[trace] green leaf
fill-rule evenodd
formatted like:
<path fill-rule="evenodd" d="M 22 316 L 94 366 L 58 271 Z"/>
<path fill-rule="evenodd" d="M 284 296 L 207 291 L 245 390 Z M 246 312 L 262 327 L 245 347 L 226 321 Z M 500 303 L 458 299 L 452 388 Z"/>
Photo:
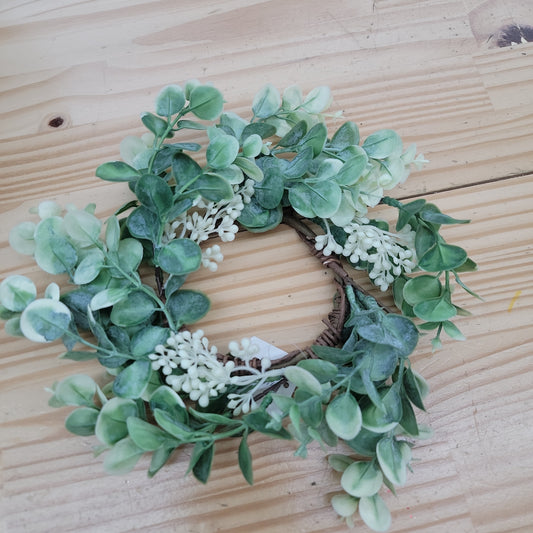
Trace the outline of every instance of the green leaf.
<path fill-rule="evenodd" d="M 357 511 L 358 505 L 359 500 L 347 494 L 341 493 L 343 494 L 335 494 L 331 499 L 331 504 L 333 508 L 339 516 L 346 518 L 350 517 Z"/>
<path fill-rule="evenodd" d="M 323 218 L 329 218 L 335 214 L 340 206 L 342 194 L 340 187 L 334 181 L 327 181 L 315 183 L 311 183 L 305 181 L 294 184 L 289 190 L 289 200 L 293 208 L 301 215 L 307 218 L 312 218 L 316 216 Z"/>
<path fill-rule="evenodd" d="M 249 203 L 245 204 L 240 216 L 238 217 L 237 221 L 248 230 L 254 232 L 261 232 L 268 231 L 281 223 L 283 215 L 283 211 L 280 205 L 275 209 L 266 209 L 260 205 L 255 197 L 252 197 Z"/>
<path fill-rule="evenodd" d="M 400 136 L 395 131 L 386 129 L 376 132 L 368 137 L 367 137 L 363 144 L 363 148 L 367 153 L 369 157 L 376 159 L 384 159 L 393 156 L 400 156 L 402 152 L 403 148 L 402 142 Z"/>
<path fill-rule="evenodd" d="M 238 461 L 240 469 L 246 481 L 251 485 L 253 485 L 253 477 L 252 458 L 247 441 L 247 435 L 244 435 L 241 440 L 238 451 Z"/>
<path fill-rule="evenodd" d="M 303 368 L 314 375 L 320 383 L 326 383 L 333 379 L 337 376 L 338 370 L 336 365 L 327 361 L 324 361 L 320 359 L 307 359 L 299 362 L 296 366 Z"/>
<path fill-rule="evenodd" d="M 166 385 L 162 385 L 153 392 L 149 399 L 150 407 L 153 413 L 157 409 L 168 414 L 172 420 L 175 420 L 184 424 L 188 424 L 189 418 L 185 404 L 178 394 L 173 389 Z"/>
<path fill-rule="evenodd" d="M 214 120 L 219 116 L 223 109 L 224 100 L 222 95 L 218 90 L 213 87 L 205 85 L 199 85 L 194 88 L 190 94 L 189 101 L 190 111 L 199 118 L 203 120 Z"/>
<path fill-rule="evenodd" d="M 34 257 L 39 267 L 44 271 L 51 274 L 59 274 L 72 271 L 78 262 L 78 256 L 75 248 L 63 235 L 55 235 L 49 239 L 43 240 L 36 240 L 36 245 Z M 51 219 L 46 219 L 44 222 Z"/>
<path fill-rule="evenodd" d="M 90 407 L 81 407 L 71 412 L 67 417 L 65 421 L 65 426 L 67 430 L 74 434 L 81 436 L 89 436 L 95 434 L 95 426 L 99 413 L 98 409 Z"/>
<path fill-rule="evenodd" d="M 173 446 L 171 447 L 162 447 L 158 449 L 153 452 L 151 461 L 150 466 L 148 470 L 148 477 L 150 478 L 154 476 L 164 465 L 167 461 L 172 453 L 176 448 L 178 446 Z"/>
<path fill-rule="evenodd" d="M 32 280 L 22 275 L 12 275 L 4 279 L 0 285 L 0 302 L 7 310 L 14 312 L 18 312 L 22 311 L 36 298 L 37 292 L 36 288 Z"/>
<path fill-rule="evenodd" d="M 190 182 L 202 174 L 202 169 L 198 163 L 188 155 L 182 153 L 178 153 L 173 156 L 171 163 L 172 172 L 178 188 L 183 187 Z"/>
<path fill-rule="evenodd" d="M 363 427 L 360 431 L 355 438 L 345 442 L 360 455 L 371 457 L 375 456 L 376 452 L 375 451 L 378 441 L 384 436 L 382 435 L 368 430 Z"/>
<path fill-rule="evenodd" d="M 96 437 L 104 444 L 111 446 L 128 435 L 127 420 L 130 416 L 136 417 L 139 415 L 137 405 L 133 400 L 114 397 L 110 399 L 107 403 L 103 405 L 98 417 L 95 428 Z"/>
<path fill-rule="evenodd" d="M 32 301 L 24 310 L 20 318 L 20 328 L 24 336 L 28 339 L 34 342 L 47 342 L 55 340 L 61 337 L 68 331 L 72 316 L 70 311 L 67 306 L 60 302 L 46 298 Z"/>
<path fill-rule="evenodd" d="M 153 299 L 142 291 L 135 291 L 130 293 L 127 297 L 115 304 L 111 312 L 110 319 L 112 323 L 120 327 L 126 327 L 138 325 L 148 320 L 157 309 Z"/>
<path fill-rule="evenodd" d="M 285 178 L 292 179 L 299 178 L 305 174 L 308 170 L 312 162 L 313 158 L 313 151 L 312 147 L 308 146 L 298 152 L 296 156 L 286 167 L 283 171 Z"/>
<path fill-rule="evenodd" d="M 372 495 L 374 496 L 361 498 L 359 502 L 359 514 L 367 526 L 373 530 L 379 532 L 387 531 L 390 527 L 391 523 L 391 517 L 390 512 L 382 498 L 378 494 Z"/>
<path fill-rule="evenodd" d="M 461 266 L 467 259 L 467 252 L 462 248 L 458 246 L 438 242 L 433 246 L 418 260 L 418 266 L 423 270 L 431 272 L 438 272 L 444 270 L 452 270 Z"/>
<path fill-rule="evenodd" d="M 299 144 L 302 150 L 307 147 L 311 147 L 313 152 L 313 156 L 316 157 L 321 153 L 324 147 L 327 140 L 327 130 L 326 125 L 320 122 L 314 125 L 306 134 L 302 139 Z"/>
<path fill-rule="evenodd" d="M 79 246 L 84 247 L 91 246 L 98 242 L 102 224 L 100 220 L 90 213 L 83 210 L 72 210 L 67 213 L 64 218 L 64 226 L 68 234 Z"/>
<path fill-rule="evenodd" d="M 166 328 L 155 326 L 148 326 L 137 331 L 131 338 L 131 355 L 135 357 L 142 357 L 152 353 L 157 345 L 164 344 L 169 336 L 169 330 Z"/>
<path fill-rule="evenodd" d="M 256 182 L 260 182 L 263 178 L 263 173 L 254 161 L 248 159 L 240 156 L 239 156 L 234 160 L 234 165 L 241 169 L 245 174 Z"/>
<path fill-rule="evenodd" d="M 354 352 L 346 351 L 339 348 L 326 346 L 317 345 L 313 345 L 312 348 L 313 352 L 320 358 L 330 362 L 336 365 L 343 365 L 352 361 L 354 357 Z"/>
<path fill-rule="evenodd" d="M 96 176 L 104 180 L 114 182 L 128 182 L 137 180 L 141 175 L 138 170 L 121 161 L 114 161 L 105 163 L 97 167 L 96 172 Z"/>
<path fill-rule="evenodd" d="M 94 311 L 108 307 L 110 307 L 127 297 L 131 293 L 131 288 L 111 288 L 100 291 L 93 296 L 90 302 L 90 308 Z"/>
<path fill-rule="evenodd" d="M 309 92 L 304 101 L 302 105 L 303 109 L 312 114 L 316 114 L 320 113 L 329 107 L 331 99 L 331 92 L 329 86 L 321 86 L 313 89 Z"/>
<path fill-rule="evenodd" d="M 158 241 L 161 222 L 158 215 L 144 206 L 140 206 L 132 211 L 128 217 L 126 224 L 132 236 L 137 238 L 151 240 L 153 243 Z"/>
<path fill-rule="evenodd" d="M 413 309 L 417 317 L 429 322 L 439 322 L 447 320 L 454 317 L 457 313 L 456 307 L 451 303 L 448 293 L 444 293 L 441 297 L 423 301 L 415 305 Z"/>
<path fill-rule="evenodd" d="M 175 292 L 182 287 L 185 282 L 187 277 L 186 275 L 180 276 L 176 276 L 170 275 L 165 284 L 165 292 L 167 299 Z"/>
<path fill-rule="evenodd" d="M 164 136 L 167 129 L 168 125 L 167 121 L 149 112 L 141 113 L 141 120 L 147 129 L 156 135 L 156 137 L 160 137 Z"/>
<path fill-rule="evenodd" d="M 250 136 L 253 135 L 259 135 L 262 139 L 266 139 L 276 134 L 276 128 L 270 124 L 259 122 L 254 122 L 256 123 L 247 124 L 244 128 L 240 136 L 241 142 L 242 142 Z"/>
<path fill-rule="evenodd" d="M 155 108 L 158 115 L 165 117 L 170 117 L 182 110 L 185 105 L 186 99 L 183 89 L 178 85 L 168 85 L 161 90 L 156 99 Z"/>
<path fill-rule="evenodd" d="M 12 248 L 19 253 L 26 255 L 33 255 L 35 250 L 35 242 L 34 237 L 36 226 L 36 224 L 30 221 L 25 221 L 14 226 L 9 233 L 9 243 Z"/>
<path fill-rule="evenodd" d="M 455 324 L 447 320 L 442 323 L 444 330 L 448 336 L 455 340 L 466 340 L 466 338 Z"/>
<path fill-rule="evenodd" d="M 471 259 L 467 257 L 467 260 L 459 267 L 453 270 L 457 273 L 462 272 L 470 272 L 477 271 L 478 268 L 476 263 Z"/>
<path fill-rule="evenodd" d="M 152 370 L 151 361 L 147 360 L 137 360 L 120 372 L 116 377 L 113 383 L 113 392 L 116 396 L 124 398 L 133 399 L 140 398 L 146 389 L 151 378 Z"/>
<path fill-rule="evenodd" d="M 396 427 L 402 418 L 402 404 L 400 396 L 395 387 L 386 387 L 380 391 L 381 401 L 381 408 L 371 403 L 362 409 L 362 423 L 363 427 L 375 433 L 387 433 Z"/>
<path fill-rule="evenodd" d="M 96 384 L 91 377 L 81 374 L 75 374 L 64 379 L 57 384 L 54 391 L 54 399 L 57 404 L 63 406 L 71 405 L 93 407 L 94 405 L 94 398 L 97 388 Z"/>
<path fill-rule="evenodd" d="M 129 472 L 133 469 L 144 452 L 144 450 L 140 449 L 129 437 L 123 439 L 116 443 L 113 447 L 107 454 L 104 459 L 104 467 L 107 473 L 112 474 L 124 474 Z"/>
<path fill-rule="evenodd" d="M 338 150 L 341 151 L 350 146 L 358 145 L 360 139 L 358 126 L 354 122 L 348 121 L 343 124 L 335 133 L 329 144 L 329 146 Z"/>
<path fill-rule="evenodd" d="M 260 205 L 266 209 L 275 209 L 280 203 L 282 199 L 284 190 L 284 181 L 280 169 L 274 165 L 266 165 L 266 168 L 263 169 L 264 177 L 262 181 L 254 185 L 254 197 Z"/>
<path fill-rule="evenodd" d="M 192 470 L 193 473 L 196 479 L 205 484 L 209 477 L 211 471 L 214 455 L 214 443 L 207 446 L 196 462 Z"/>
<path fill-rule="evenodd" d="M 252 134 L 247 137 L 244 141 L 242 145 L 242 153 L 244 157 L 250 158 L 254 158 L 258 156 L 261 152 L 263 147 L 263 142 L 261 137 L 257 134 Z"/>
<path fill-rule="evenodd" d="M 433 229 L 424 224 L 420 224 L 416 230 L 415 241 L 415 247 L 418 258 L 420 258 L 429 250 L 435 246 L 438 240 L 438 233 Z"/>
<path fill-rule="evenodd" d="M 166 303 L 166 307 L 171 316 L 178 327 L 184 324 L 191 324 L 199 320 L 206 315 L 210 307 L 210 301 L 203 293 L 191 290 L 178 290 L 169 297 Z"/>
<path fill-rule="evenodd" d="M 417 407 L 422 410 L 425 410 L 423 400 L 429 391 L 429 386 L 424 378 L 410 368 L 406 368 L 403 377 L 403 382 L 405 391 L 410 401 Z"/>
<path fill-rule="evenodd" d="M 215 169 L 220 169 L 225 168 L 232 164 L 237 156 L 239 151 L 239 142 L 235 137 L 228 135 L 219 135 L 212 139 L 207 147 L 206 154 L 207 162 L 209 166 Z"/>
<path fill-rule="evenodd" d="M 198 244 L 192 240 L 185 237 L 180 239 L 174 239 L 160 249 L 155 258 L 157 263 L 162 269 L 170 274 L 177 275 L 184 275 L 195 271 L 201 266 L 202 253 Z"/>
<path fill-rule="evenodd" d="M 383 317 L 379 323 L 364 324 L 357 328 L 357 333 L 363 338 L 373 343 L 386 345 L 394 348 L 394 355 L 401 357 L 406 357 L 413 352 L 417 344 L 419 335 L 416 327 L 412 321 L 408 318 L 400 315 L 388 314 Z M 380 355 L 377 354 L 382 350 L 378 347 L 374 348 L 369 347 L 368 352 L 372 352 L 372 356 L 375 363 L 379 363 Z M 375 377 L 373 370 L 372 375 L 373 380 L 385 379 L 385 376 L 381 377 Z M 368 351 L 358 343 L 357 348 L 364 352 Z M 384 359 L 389 359 L 384 353 L 383 355 Z"/>
<path fill-rule="evenodd" d="M 322 392 L 322 388 L 319 380 L 308 371 L 303 368 L 296 366 L 289 366 L 284 369 L 284 375 L 292 384 L 301 389 L 314 395 L 321 396 Z"/>
<path fill-rule="evenodd" d="M 240 421 L 236 420 L 220 414 L 208 412 L 201 412 L 189 407 L 189 412 L 194 415 L 195 418 L 200 421 L 218 425 L 240 425 Z"/>
<path fill-rule="evenodd" d="M 392 375 L 398 363 L 400 352 L 389 344 L 382 344 L 364 339 L 360 339 L 355 345 L 355 349 L 365 354 L 365 365 L 368 369 L 371 380 L 376 381 L 380 381 L 386 379 Z"/>
<path fill-rule="evenodd" d="M 440 297 L 442 292 L 442 285 L 438 278 L 428 275 L 421 275 L 406 282 L 403 288 L 403 297 L 409 305 L 413 306 L 425 300 L 436 298 Z"/>
<path fill-rule="evenodd" d="M 400 421 L 398 431 L 398 435 L 403 429 L 403 433 L 409 436 L 416 437 L 419 432 L 418 425 L 413 407 L 405 391 L 401 391 L 402 409 L 402 417 Z"/>
<path fill-rule="evenodd" d="M 352 186 L 357 182 L 367 167 L 368 163 L 368 157 L 362 148 L 356 147 L 358 154 L 351 157 L 345 162 L 334 178 L 337 183 L 342 186 Z"/>
<path fill-rule="evenodd" d="M 98 352 L 81 351 L 69 350 L 61 355 L 59 359 L 67 359 L 75 361 L 86 361 L 94 359 L 98 356 Z"/>
<path fill-rule="evenodd" d="M 102 251 L 95 249 L 89 252 L 80 262 L 76 268 L 73 275 L 73 282 L 78 285 L 83 285 L 92 282 L 100 273 L 105 263 L 105 257 Z"/>
<path fill-rule="evenodd" d="M 357 402 L 353 396 L 349 393 L 342 393 L 335 397 L 326 410 L 326 421 L 331 430 L 339 437 L 345 440 L 352 440 L 358 433 L 362 426 L 362 418 L 361 411 Z"/>
<path fill-rule="evenodd" d="M 317 396 L 312 396 L 304 401 L 299 403 L 300 414 L 305 424 L 311 428 L 318 428 L 322 421 L 324 417 L 321 398 Z"/>
<path fill-rule="evenodd" d="M 174 440 L 165 432 L 156 426 L 147 422 L 140 418 L 131 416 L 126 420 L 129 435 L 133 442 L 141 449 L 145 451 L 154 451 L 164 445 L 168 446 L 173 444 L 178 446 L 179 442 Z"/>
<path fill-rule="evenodd" d="M 398 207 L 399 211 L 398 218 L 396 225 L 396 230 L 399 231 L 409 223 L 413 217 L 415 215 L 420 212 L 420 211 L 426 203 L 426 199 L 418 199 L 411 202 L 404 204 L 399 203 Z"/>
<path fill-rule="evenodd" d="M 269 84 L 261 89 L 254 97 L 252 105 L 252 110 L 255 117 L 262 118 L 268 118 L 275 114 L 281 108 L 281 97 L 279 91 L 273 85 Z"/>
<path fill-rule="evenodd" d="M 349 494 L 358 498 L 371 496 L 377 493 L 381 487 L 383 480 L 382 472 L 376 466 L 373 461 L 355 461 L 346 468 L 343 473 L 341 479 L 341 487 Z"/>
<path fill-rule="evenodd" d="M 108 251 L 113 252 L 118 251 L 118 246 L 119 246 L 121 230 L 120 229 L 120 225 L 117 216 L 113 215 L 107 219 L 106 224 L 105 240 Z"/>
<path fill-rule="evenodd" d="M 332 454 L 327 457 L 329 465 L 336 471 L 341 473 L 345 471 L 348 466 L 355 462 L 352 458 L 343 454 Z"/>
<path fill-rule="evenodd" d="M 204 124 L 199 123 L 195 121 L 189 120 L 179 120 L 177 124 L 178 128 L 181 129 L 185 129 L 198 130 L 202 131 L 207 129 L 208 126 Z"/>
<path fill-rule="evenodd" d="M 215 173 L 206 173 L 197 178 L 189 190 L 197 192 L 206 200 L 218 203 L 223 200 L 230 200 L 234 195 L 233 189 L 229 181 Z"/>
<path fill-rule="evenodd" d="M 242 419 L 251 429 L 272 437 L 289 440 L 293 437 L 285 428 L 281 427 L 278 429 L 272 426 L 273 419 L 264 411 L 259 410 L 246 414 Z"/>
<path fill-rule="evenodd" d="M 248 123 L 248 121 L 244 119 L 235 113 L 231 112 L 225 112 L 220 116 L 219 123 L 218 127 L 227 133 L 227 134 L 232 135 L 238 139 L 242 142 L 244 138 L 242 134 L 245 128 Z"/>
<path fill-rule="evenodd" d="M 164 217 L 173 205 L 173 194 L 171 188 L 163 178 L 154 175 L 146 174 L 141 177 L 137 182 L 135 188 L 135 193 L 140 202 L 148 209 L 154 212 L 160 217 Z"/>
<path fill-rule="evenodd" d="M 301 105 L 303 101 L 303 97 L 302 92 L 300 87 L 296 85 L 293 85 L 286 88 L 283 93 L 282 104 L 284 110 L 292 111 L 297 109 Z"/>
<path fill-rule="evenodd" d="M 378 442 L 376 450 L 377 454 L 377 458 L 381 469 L 385 476 L 395 485 L 402 486 L 405 484 L 407 477 L 407 465 L 411 458 L 411 449 L 406 441 L 398 441 L 394 438 L 390 437 L 385 437 Z"/>
<path fill-rule="evenodd" d="M 455 219 L 447 215 L 440 212 L 437 207 L 432 204 L 426 204 L 420 212 L 420 218 L 425 221 L 440 225 L 441 224 L 466 224 L 470 222 L 470 220 L 465 220 Z M 429 209 L 429 205 L 433 207 L 433 209 Z"/>
<path fill-rule="evenodd" d="M 277 145 L 281 147 L 292 147 L 297 145 L 302 139 L 307 132 L 307 123 L 303 120 L 292 127 L 290 131 L 281 138 Z"/>
<path fill-rule="evenodd" d="M 310 434 L 314 439 L 318 441 L 323 448 L 323 443 L 331 447 L 336 447 L 338 444 L 338 437 L 332 432 L 324 418 L 323 418 L 320 424 L 316 429 L 316 435 L 314 436 Z M 319 436 L 322 440 L 318 439 Z M 309 428 L 310 431 L 313 428 Z"/>
<path fill-rule="evenodd" d="M 118 262 L 118 267 L 110 269 L 110 272 L 113 277 L 123 277 L 125 272 L 127 274 L 136 273 L 143 257 L 143 246 L 138 240 L 131 238 L 127 238 L 120 241 L 116 259 Z"/>

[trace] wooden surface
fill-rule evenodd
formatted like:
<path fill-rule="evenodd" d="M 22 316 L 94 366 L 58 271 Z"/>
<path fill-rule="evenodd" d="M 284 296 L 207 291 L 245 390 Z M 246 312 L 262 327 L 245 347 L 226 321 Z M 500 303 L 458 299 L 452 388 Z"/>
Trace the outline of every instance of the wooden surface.
<path fill-rule="evenodd" d="M 141 132 L 139 112 L 150 109 L 160 86 L 193 78 L 213 83 L 224 92 L 227 109 L 242 113 L 262 84 L 270 82 L 281 88 L 297 83 L 305 90 L 327 83 L 333 89 L 333 110 L 358 123 L 364 136 L 384 126 L 396 129 L 408 143 L 415 141 L 431 162 L 395 193 L 404 199 L 424 195 L 454 217 L 473 219 L 469 226 L 450 227 L 445 233 L 449 240 L 466 248 L 481 268 L 464 280 L 485 297 L 485 303 L 458 293 L 458 302 L 474 313 L 458 323 L 469 339 L 465 342 L 446 342 L 442 350 L 432 356 L 425 338 L 414 356 L 415 367 L 430 381 L 427 420 L 436 434 L 414 450 L 414 470 L 398 497 L 384 495 L 393 513 L 393 532 L 533 532 L 533 367 L 532 214 L 533 190 L 533 43 L 497 46 L 502 25 L 533 26 L 533 5 L 530 0 L 232 0 L 228 1 L 122 0 L 43 0 L 39 1 L 3 0 L 0 6 L 0 279 L 14 272 L 33 276 L 41 290 L 49 282 L 29 260 L 8 250 L 8 229 L 26 218 L 28 208 L 43 199 L 97 205 L 97 215 L 105 218 L 128 198 L 127 187 L 100 183 L 94 176 L 96 165 L 118 157 L 118 144 L 125 135 Z M 339 481 L 327 468 L 322 450 L 313 448 L 308 459 L 293 458 L 294 444 L 251 436 L 256 485 L 249 489 L 237 469 L 235 442 L 223 442 L 217 450 L 214 470 L 207 487 L 185 477 L 187 450 L 152 480 L 147 480 L 145 460 L 127 477 L 108 477 L 91 451 L 96 440 L 71 436 L 62 426 L 68 410 L 51 410 L 44 387 L 74 372 L 100 373 L 95 364 L 58 361 L 58 345 L 35 345 L 0 333 L 1 525 L 7 533 L 140 531 L 199 533 L 344 532 L 328 502 Z M 207 335 L 222 346 L 227 338 L 252 333 L 289 350 L 312 339 L 333 293 L 330 276 L 320 270 L 289 229 L 279 228 L 275 233 L 253 238 L 244 235 L 224 249 L 227 261 L 217 276 L 196 280 L 213 297 L 213 311 L 203 322 Z M 57 129 L 48 124 L 59 116 L 63 122 Z"/>

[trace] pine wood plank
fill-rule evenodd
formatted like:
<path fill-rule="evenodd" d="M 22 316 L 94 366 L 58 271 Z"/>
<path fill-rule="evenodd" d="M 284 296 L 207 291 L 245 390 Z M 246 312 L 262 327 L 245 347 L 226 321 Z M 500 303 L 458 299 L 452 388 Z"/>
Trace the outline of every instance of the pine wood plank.
<path fill-rule="evenodd" d="M 416 142 L 432 161 L 430 173 L 414 176 L 404 188 L 405 194 L 417 194 L 531 171 L 531 147 L 527 139 L 533 108 L 528 84 L 533 80 L 531 44 L 512 49 L 486 50 L 475 41 L 463 3 L 456 1 L 436 2 L 313 2 L 304 14 L 297 3 L 277 0 L 213 2 L 210 9 L 193 2 L 177 3 L 165 1 L 103 6 L 100 2 L 63 4 L 46 11 L 38 4 L 13 5 L 4 9 L 0 37 L 0 67 L 3 75 L 0 95 L 2 184 L 2 201 L 14 205 L 23 190 L 37 198 L 57 195 L 61 187 L 71 192 L 94 185 L 93 170 L 100 162 L 116 157 L 119 139 L 141 129 L 134 115 L 151 107 L 153 98 L 163 84 L 195 78 L 213 82 L 224 91 L 229 109 L 243 113 L 255 92 L 268 81 L 282 88 L 296 82 L 307 90 L 324 82 L 334 87 L 333 111 L 343 110 L 345 118 L 359 122 L 363 136 L 385 126 L 397 129 L 408 143 Z M 49 120 L 59 116 L 65 121 L 57 130 L 48 126 Z M 116 32 L 116 21 L 128 28 L 128 32 Z M 31 194 L 23 185 L 32 179 Z M 506 64 L 504 73 L 497 65 Z"/>
<path fill-rule="evenodd" d="M 531 386 L 531 311 L 533 303 L 531 288 L 531 225 L 532 175 L 435 195 L 433 199 L 451 216 L 474 219 L 467 231 L 450 228 L 448 239 L 466 247 L 481 269 L 464 280 L 485 297 L 485 303 L 457 293 L 458 303 L 474 313 L 458 322 L 468 339 L 465 343 L 448 342 L 440 353 L 429 355 L 428 339 L 421 342 L 414 365 L 428 379 L 432 389 L 426 419 L 435 429 L 435 437 L 415 448 L 415 471 L 397 499 L 388 494 L 387 501 L 394 513 L 394 531 L 500 531 L 523 528 L 532 523 L 528 504 L 531 493 L 530 429 L 526 413 L 533 405 Z M 292 457 L 292 445 L 254 436 L 251 444 L 256 465 L 256 485 L 246 488 L 235 464 L 236 444 L 229 442 L 219 446 L 211 482 L 204 488 L 191 479 L 181 480 L 187 465 L 187 450 L 153 481 L 145 479 L 145 460 L 126 478 L 107 477 L 89 451 L 95 442 L 90 438 L 69 437 L 61 427 L 64 413 L 47 409 L 42 388 L 58 375 L 87 370 L 94 375 L 99 371 L 90 365 L 56 361 L 53 346 L 27 352 L 26 342 L 4 339 L 8 357 L 3 368 L 0 404 L 14 406 L 3 415 L 3 500 L 7 531 L 46 531 L 56 528 L 81 531 L 128 531 L 140 526 L 153 531 L 246 531 L 253 526 L 256 531 L 342 531 L 327 505 L 327 496 L 336 490 L 335 475 L 327 471 L 322 452 L 315 448 L 307 461 Z M 289 312 L 294 318 L 281 318 L 298 327 L 300 310 L 309 322 L 317 319 L 306 314 L 309 307 L 318 315 L 330 304 L 327 291 L 320 293 L 321 302 L 310 304 L 305 288 L 294 283 L 294 278 L 250 282 L 251 276 L 218 318 L 229 325 L 258 283 L 263 296 L 289 285 L 295 307 L 289 310 L 281 308 L 277 296 L 267 299 L 260 315 L 252 313 L 245 319 L 250 331 L 282 346 L 292 346 L 294 332 L 279 328 L 278 313 Z M 253 239 L 254 254 L 238 254 L 241 265 L 255 267 L 272 263 L 272 247 L 268 235 Z M 289 257 L 299 245 L 290 230 L 280 229 L 275 253 Z M 225 337 L 218 324 L 205 323 L 206 332 L 217 342 Z M 312 262 L 303 269 L 312 284 L 320 274 Z M 198 287 L 226 293 L 207 279 L 197 279 Z M 245 234 L 228 248 L 244 246 Z M 522 291 L 510 312 L 509 305 L 518 290 Z M 101 510 L 96 514 L 90 512 L 95 506 Z"/>

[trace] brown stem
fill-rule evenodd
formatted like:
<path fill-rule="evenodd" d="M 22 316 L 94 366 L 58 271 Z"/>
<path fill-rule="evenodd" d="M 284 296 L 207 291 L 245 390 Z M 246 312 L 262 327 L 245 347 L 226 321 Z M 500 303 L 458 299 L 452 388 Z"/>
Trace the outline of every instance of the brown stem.
<path fill-rule="evenodd" d="M 323 265 L 333 271 L 336 277 L 337 293 L 334 303 L 334 308 L 323 322 L 326 326 L 322 333 L 318 336 L 313 344 L 317 345 L 335 347 L 342 341 L 342 332 L 349 306 L 346 300 L 345 288 L 348 284 L 364 295 L 371 296 L 368 292 L 357 284 L 344 268 L 338 256 L 327 256 L 315 248 L 315 241 L 316 233 L 300 219 L 290 212 L 286 211 L 282 222 L 294 229 L 299 237 L 308 247 L 312 255 L 319 259 Z M 280 368 L 294 364 L 303 359 L 317 358 L 313 351 L 311 345 L 303 349 L 297 349 L 272 362 L 272 368 Z M 233 358 L 238 365 L 238 360 L 227 354 L 220 354 L 216 354 L 220 361 L 224 363 Z M 260 368 L 261 360 L 256 358 L 250 361 L 250 365 L 255 368 Z M 380 304 L 381 308 L 388 312 L 393 313 L 391 309 Z"/>
<path fill-rule="evenodd" d="M 155 269 L 155 279 L 157 288 L 157 292 L 159 297 L 163 302 L 163 304 L 166 300 L 164 285 L 163 271 L 160 267 L 156 266 Z"/>

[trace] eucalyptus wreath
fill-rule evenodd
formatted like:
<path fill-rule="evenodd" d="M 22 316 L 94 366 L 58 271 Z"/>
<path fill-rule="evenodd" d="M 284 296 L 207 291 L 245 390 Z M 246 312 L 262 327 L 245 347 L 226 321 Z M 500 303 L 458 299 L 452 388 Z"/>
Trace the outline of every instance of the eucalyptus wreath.
<path fill-rule="evenodd" d="M 66 419 L 66 429 L 80 436 L 96 435 L 106 471 L 115 474 L 129 472 L 146 452 L 152 455 L 147 475 L 154 476 L 177 450 L 192 445 L 188 471 L 204 484 L 209 476 L 218 440 L 232 438 L 238 441 L 238 464 L 247 483 L 253 483 L 252 458 L 247 439 L 252 432 L 299 442 L 295 454 L 305 458 L 308 446 L 316 441 L 326 451 L 331 468 L 340 473 L 340 490 L 330 498 L 335 511 L 351 526 L 356 512 L 373 531 L 387 531 L 392 519 L 379 490 L 405 484 L 415 441 L 429 435 L 431 430 L 416 421 L 416 410 L 423 410 L 428 384 L 409 362 L 421 332 L 434 332 L 433 347 L 439 348 L 443 331 L 455 340 L 464 338 L 452 319 L 467 312 L 451 302 L 454 284 L 477 296 L 460 280 L 460 273 L 477 269 L 465 250 L 447 243 L 439 232 L 442 225 L 467 223 L 442 213 L 437 206 L 420 199 L 403 203 L 384 194 L 407 179 L 411 169 L 426 162 L 413 145 L 405 150 L 398 134 L 388 128 L 369 135 L 361 144 L 357 124 L 346 120 L 329 138 L 325 119 L 341 120 L 339 114 L 326 114 L 331 98 L 328 87 L 317 87 L 304 96 L 296 85 L 282 92 L 268 84 L 253 99 L 250 119 L 223 110 L 223 95 L 215 87 L 190 80 L 184 87 L 168 85 L 156 97 L 155 113 L 142 113 L 141 119 L 147 131 L 142 137 L 128 136 L 120 146 L 121 160 L 99 165 L 95 176 L 111 182 L 126 182 L 135 197 L 102 224 L 92 204 L 82 209 L 45 200 L 33 212 L 37 218 L 15 226 L 8 237 L 15 251 L 33 256 L 38 266 L 47 273 L 63 276 L 62 287 L 52 282 L 39 298 L 35 284 L 23 275 L 8 276 L 0 285 L 0 312 L 7 332 L 37 342 L 63 341 L 66 351 L 60 357 L 76 361 L 97 360 L 106 370 L 100 384 L 87 375 L 75 374 L 52 385 L 50 406 L 76 406 Z M 223 354 L 193 324 L 206 315 L 211 305 L 207 296 L 185 284 L 188 275 L 203 267 L 214 273 L 223 257 L 218 242 L 232 242 L 240 228 L 260 234 L 281 224 L 291 225 L 325 267 L 334 271 L 338 290 L 324 330 L 314 344 L 274 360 L 260 356 L 257 344 L 249 339 L 233 340 Z M 392 290 L 397 310 L 386 309 L 354 282 L 345 265 L 364 271 L 381 291 Z M 371 209 L 382 203 L 398 210 L 395 228 L 371 217 Z M 174 141 L 177 133 L 199 129 L 206 133 L 205 145 Z"/>

